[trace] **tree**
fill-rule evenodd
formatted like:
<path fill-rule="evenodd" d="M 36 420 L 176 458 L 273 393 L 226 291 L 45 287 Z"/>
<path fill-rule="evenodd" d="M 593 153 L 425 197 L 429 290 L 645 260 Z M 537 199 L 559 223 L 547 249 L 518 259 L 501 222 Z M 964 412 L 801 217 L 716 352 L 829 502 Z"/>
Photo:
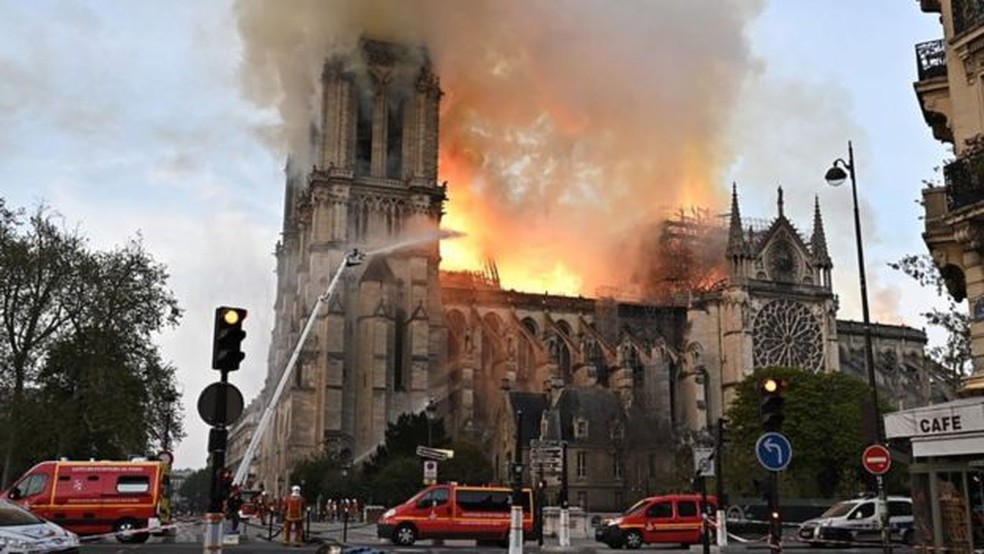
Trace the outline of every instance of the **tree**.
<path fill-rule="evenodd" d="M 764 477 L 765 469 L 749 471 L 749 468 L 761 468 L 755 457 L 755 443 L 762 433 L 759 415 L 759 385 L 767 376 L 784 380 L 785 416 L 782 431 L 793 445 L 793 457 L 789 468 L 779 476 L 783 495 L 803 497 L 831 497 L 865 478 L 861 463 L 861 455 L 868 442 L 862 435 L 862 408 L 871 398 L 866 382 L 842 373 L 819 373 L 793 368 L 768 368 L 754 372 L 738 385 L 736 399 L 728 411 L 731 441 L 725 457 L 726 475 L 732 495 L 756 495 L 752 479 Z M 882 413 L 890 411 L 890 407 L 882 405 Z M 897 477 L 892 486 L 900 486 Z"/>
<path fill-rule="evenodd" d="M 401 456 L 416 456 L 416 447 L 427 444 L 429 439 L 432 446 L 437 447 L 442 447 L 450 444 L 450 439 L 447 435 L 442 417 L 430 421 L 424 413 L 409 413 L 400 415 L 396 422 L 388 425 L 386 430 L 384 443 L 378 447 L 363 467 L 364 474 L 370 478 L 392 459 Z"/>
<path fill-rule="evenodd" d="M 177 498 L 175 498 L 175 511 L 189 511 L 193 513 L 204 513 L 207 509 L 209 504 L 211 480 L 211 470 L 208 468 L 202 468 L 191 473 L 182 483 L 177 491 Z"/>
<path fill-rule="evenodd" d="M 21 212 L 9 211 L 0 199 L 0 388 L 0 394 L 11 401 L 0 403 L 0 422 L 5 433 L 2 483 L 7 484 L 13 471 L 38 459 L 58 456 L 115 458 L 131 454 L 147 454 L 151 447 L 162 448 L 183 437 L 174 367 L 162 361 L 151 337 L 168 325 L 176 325 L 181 313 L 173 293 L 166 288 L 167 274 L 164 266 L 155 262 L 137 239 L 110 251 L 91 251 L 80 233 L 63 229 L 45 206 L 40 206 L 24 225 Z M 65 415 L 54 422 L 43 416 L 55 412 Z"/>
<path fill-rule="evenodd" d="M 493 479 L 494 469 L 486 451 L 476 444 L 465 442 L 455 442 L 451 448 L 454 452 L 454 457 L 448 461 L 439 463 L 438 476 L 440 481 L 453 481 L 463 484 L 470 484 L 477 485 L 490 483 Z"/>
<path fill-rule="evenodd" d="M 933 288 L 938 296 L 946 298 L 948 304 L 945 310 L 935 308 L 921 314 L 930 326 L 941 328 L 948 335 L 945 344 L 931 347 L 928 351 L 928 356 L 945 370 L 941 377 L 954 389 L 958 388 L 962 379 L 969 374 L 971 356 L 969 318 L 966 309 L 958 305 L 952 295 L 945 293 L 948 288 L 960 288 L 958 276 L 949 276 L 950 284 L 928 254 L 906 256 L 889 266 L 902 272 L 916 280 L 921 286 Z"/>

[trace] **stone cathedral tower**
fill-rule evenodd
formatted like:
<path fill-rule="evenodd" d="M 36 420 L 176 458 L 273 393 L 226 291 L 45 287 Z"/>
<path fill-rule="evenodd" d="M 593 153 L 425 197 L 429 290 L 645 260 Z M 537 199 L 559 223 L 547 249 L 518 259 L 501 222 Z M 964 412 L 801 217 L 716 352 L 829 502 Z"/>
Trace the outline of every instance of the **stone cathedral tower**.
<path fill-rule="evenodd" d="M 382 441 L 387 424 L 404 412 L 421 410 L 434 390 L 443 363 L 445 338 L 438 275 L 439 250 L 436 239 L 447 191 L 437 181 L 439 101 L 442 94 L 425 50 L 364 39 L 350 55 L 329 58 L 322 74 L 321 117 L 312 139 L 313 167 L 297 167 L 296 157 L 287 163 L 283 237 L 277 248 L 278 280 L 276 313 L 263 403 L 272 395 L 310 313 L 341 263 L 353 248 L 370 251 L 417 239 L 413 246 L 368 258 L 363 264 L 345 271 L 327 306 L 320 309 L 299 360 L 275 410 L 271 431 L 266 433 L 256 463 L 260 479 L 269 484 L 285 482 L 292 463 L 324 448 L 356 461 Z"/>

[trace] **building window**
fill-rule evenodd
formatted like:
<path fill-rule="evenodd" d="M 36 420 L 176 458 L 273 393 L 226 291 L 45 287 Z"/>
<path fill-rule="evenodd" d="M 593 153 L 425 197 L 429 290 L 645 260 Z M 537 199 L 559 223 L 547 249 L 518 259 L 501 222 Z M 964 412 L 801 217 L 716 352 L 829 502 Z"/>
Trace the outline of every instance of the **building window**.
<path fill-rule="evenodd" d="M 574 432 L 574 438 L 588 438 L 588 421 L 583 418 L 576 418 L 574 424 L 575 425 Z"/>
<path fill-rule="evenodd" d="M 612 469 L 613 475 L 615 479 L 622 479 L 621 459 L 619 454 L 615 453 L 612 457 Z"/>
<path fill-rule="evenodd" d="M 406 367 L 407 349 L 406 344 L 408 321 L 406 321 L 406 316 L 405 311 L 401 308 L 396 311 L 394 326 L 394 369 L 393 374 L 394 390 L 399 391 L 406 391 Z"/>
<path fill-rule="evenodd" d="M 358 98 L 356 132 L 355 159 L 355 175 L 369 175 L 372 152 L 372 124 L 374 99 L 372 89 L 366 88 L 360 91 Z"/>
<path fill-rule="evenodd" d="M 402 171 L 403 125 L 405 101 L 402 92 L 391 93 L 388 104 L 387 133 L 387 140 L 386 177 L 392 179 L 403 179 Z"/>
<path fill-rule="evenodd" d="M 576 463 L 577 477 L 582 478 L 587 477 L 587 459 L 586 452 L 581 451 L 576 453 Z"/>

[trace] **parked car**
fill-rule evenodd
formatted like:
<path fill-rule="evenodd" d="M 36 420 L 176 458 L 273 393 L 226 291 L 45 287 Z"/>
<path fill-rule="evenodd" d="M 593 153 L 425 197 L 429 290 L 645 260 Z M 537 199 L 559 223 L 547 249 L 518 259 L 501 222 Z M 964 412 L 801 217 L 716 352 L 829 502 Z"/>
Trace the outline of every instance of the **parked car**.
<path fill-rule="evenodd" d="M 713 514 L 717 508 L 717 498 L 711 495 L 706 497 L 707 506 L 703 507 L 701 495 L 691 494 L 671 494 L 642 499 L 629 508 L 619 517 L 602 523 L 595 531 L 595 539 L 613 548 L 639 549 L 643 544 L 670 544 L 691 545 L 700 543 L 703 526 L 702 510 Z"/>
<path fill-rule="evenodd" d="M 820 517 L 805 521 L 800 527 L 797 535 L 799 539 L 813 546 L 823 546 L 857 542 L 876 542 L 881 540 L 879 513 L 877 506 L 879 499 L 875 497 L 861 497 L 836 503 L 823 513 Z M 912 543 L 914 530 L 911 498 L 899 496 L 889 496 L 887 500 L 888 506 L 890 539 L 894 542 Z"/>
<path fill-rule="evenodd" d="M 0 499 L 0 551 L 4 554 L 79 553 L 79 540 L 77 535 L 51 522 L 45 520 L 35 515 L 31 512 L 11 502 Z"/>

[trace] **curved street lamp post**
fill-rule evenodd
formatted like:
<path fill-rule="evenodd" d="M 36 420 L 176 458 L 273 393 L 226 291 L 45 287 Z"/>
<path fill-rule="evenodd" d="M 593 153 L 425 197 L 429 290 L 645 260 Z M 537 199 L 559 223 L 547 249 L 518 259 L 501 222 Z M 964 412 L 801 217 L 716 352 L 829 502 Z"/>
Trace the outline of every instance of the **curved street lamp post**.
<path fill-rule="evenodd" d="M 856 244 L 863 322 L 865 363 L 870 393 L 870 415 L 874 429 L 871 444 L 881 444 L 885 443 L 878 401 L 877 384 L 875 374 L 869 309 L 862 238 L 856 182 L 855 165 L 852 142 L 848 140 L 848 160 L 836 159 L 825 175 L 825 179 L 830 186 L 839 187 L 849 176 L 851 184 Z M 876 475 L 878 497 L 881 507 L 880 522 L 883 552 L 891 553 L 888 520 L 889 515 L 882 475 Z"/>

